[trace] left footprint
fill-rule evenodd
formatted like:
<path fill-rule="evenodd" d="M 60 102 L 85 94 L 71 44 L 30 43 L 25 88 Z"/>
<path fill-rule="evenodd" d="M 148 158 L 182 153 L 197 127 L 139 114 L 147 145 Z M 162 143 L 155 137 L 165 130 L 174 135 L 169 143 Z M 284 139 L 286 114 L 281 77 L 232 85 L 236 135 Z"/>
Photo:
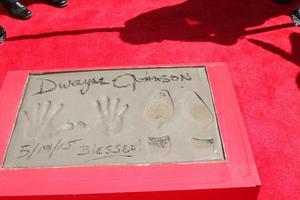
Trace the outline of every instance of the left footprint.
<path fill-rule="evenodd" d="M 159 128 L 164 124 L 171 119 L 174 113 L 174 106 L 172 98 L 168 90 L 160 90 L 155 93 L 152 96 L 148 102 L 145 109 L 144 114 L 145 119 L 155 128 Z"/>

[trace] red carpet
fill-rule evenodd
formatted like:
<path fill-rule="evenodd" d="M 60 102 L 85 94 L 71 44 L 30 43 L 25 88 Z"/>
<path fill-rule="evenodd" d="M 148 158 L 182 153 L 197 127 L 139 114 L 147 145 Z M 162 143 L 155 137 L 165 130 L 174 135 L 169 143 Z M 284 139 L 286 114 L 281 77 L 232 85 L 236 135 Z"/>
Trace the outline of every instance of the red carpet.
<path fill-rule="evenodd" d="M 28 21 L 21 21 L 10 18 L 4 8 L 0 10 L 0 24 L 8 30 L 8 38 L 6 43 L 0 45 L 0 86 L 8 70 L 86 67 L 101 66 L 144 65 L 161 64 L 171 65 L 213 62 L 227 62 L 230 70 L 260 175 L 262 184 L 259 200 L 265 200 L 300 199 L 300 155 L 300 29 L 291 25 L 288 15 L 290 11 L 300 5 L 300 1 L 287 5 L 278 5 L 269 0 L 164 0 L 159 1 L 155 0 L 71 0 L 68 8 L 60 9 L 50 7 L 40 0 L 24 0 L 33 12 L 33 17 Z"/>

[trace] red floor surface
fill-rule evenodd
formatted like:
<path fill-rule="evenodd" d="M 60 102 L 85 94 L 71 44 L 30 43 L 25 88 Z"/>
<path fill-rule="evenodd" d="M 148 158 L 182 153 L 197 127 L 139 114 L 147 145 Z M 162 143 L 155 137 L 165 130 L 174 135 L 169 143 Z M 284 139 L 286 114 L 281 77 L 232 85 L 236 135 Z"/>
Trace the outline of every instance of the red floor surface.
<path fill-rule="evenodd" d="M 300 199 L 300 116 L 300 29 L 291 25 L 288 15 L 290 11 L 300 5 L 300 1 L 285 5 L 279 5 L 270 0 L 155 0 L 70 0 L 68 8 L 60 9 L 50 7 L 40 0 L 23 0 L 33 12 L 33 18 L 27 21 L 16 20 L 9 17 L 4 9 L 0 8 L 0 24 L 8 30 L 8 40 L 0 46 L 0 86 L 8 70 L 64 68 L 79 68 L 97 66 L 143 65 L 162 64 L 170 65 L 213 62 L 226 62 L 229 67 L 256 161 L 262 184 L 259 200 Z"/>

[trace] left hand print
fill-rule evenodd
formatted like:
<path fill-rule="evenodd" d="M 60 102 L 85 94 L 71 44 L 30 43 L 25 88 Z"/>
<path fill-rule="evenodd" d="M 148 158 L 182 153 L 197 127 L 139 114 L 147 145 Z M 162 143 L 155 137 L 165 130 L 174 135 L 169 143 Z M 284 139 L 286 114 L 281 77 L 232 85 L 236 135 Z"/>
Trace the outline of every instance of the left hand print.
<path fill-rule="evenodd" d="M 46 139 L 51 138 L 58 134 L 62 132 L 62 131 L 71 130 L 75 127 L 74 126 L 73 124 L 68 122 L 63 124 L 59 126 L 53 124 L 53 122 L 62 111 L 65 104 L 61 104 L 55 105 L 50 100 L 45 102 L 35 104 L 30 114 L 28 111 L 22 111 L 21 114 L 22 120 L 24 124 L 24 136 L 29 139 Z"/>

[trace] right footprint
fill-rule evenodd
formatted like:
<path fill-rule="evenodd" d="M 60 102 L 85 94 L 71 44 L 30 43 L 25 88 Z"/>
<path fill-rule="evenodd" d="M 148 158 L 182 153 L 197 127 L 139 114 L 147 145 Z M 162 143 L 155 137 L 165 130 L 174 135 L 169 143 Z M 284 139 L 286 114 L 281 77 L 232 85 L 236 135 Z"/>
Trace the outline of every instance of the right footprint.
<path fill-rule="evenodd" d="M 183 105 L 183 109 L 186 115 L 196 123 L 202 129 L 203 129 L 209 126 L 213 121 L 213 116 L 210 110 L 207 105 L 204 101 L 200 96 L 199 94 L 193 91 L 189 91 L 185 93 L 182 100 Z"/>

